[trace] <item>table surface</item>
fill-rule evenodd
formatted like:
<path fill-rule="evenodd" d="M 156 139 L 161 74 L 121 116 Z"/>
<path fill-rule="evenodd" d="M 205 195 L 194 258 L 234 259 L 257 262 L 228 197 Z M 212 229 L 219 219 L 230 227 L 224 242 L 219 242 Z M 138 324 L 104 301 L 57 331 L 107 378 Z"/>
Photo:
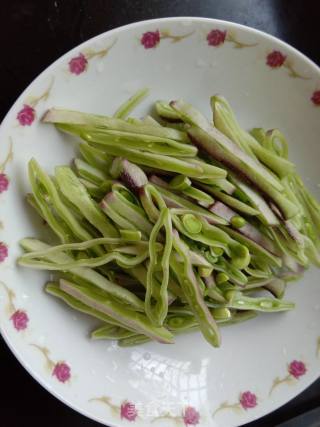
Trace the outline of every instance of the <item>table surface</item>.
<path fill-rule="evenodd" d="M 218 0 L 11 0 L 0 2 L 0 34 L 1 46 L 0 79 L 2 83 L 0 94 L 0 121 L 24 88 L 44 69 L 63 54 L 80 43 L 96 35 L 125 24 L 146 19 L 171 16 L 203 16 L 232 21 L 253 27 L 271 34 L 289 43 L 320 65 L 320 54 L 318 33 L 319 1 L 307 0 Z M 61 403 L 40 386 L 20 365 L 0 337 L 0 349 L 1 353 L 0 376 L 3 390 L 0 405 L 2 427 L 20 427 L 25 425 L 55 427 L 59 425 L 73 427 L 93 427 L 101 425 L 80 415 Z M 319 405 L 320 395 L 320 379 L 299 396 L 275 412 L 247 425 L 247 427 L 261 427 L 274 426 Z"/>

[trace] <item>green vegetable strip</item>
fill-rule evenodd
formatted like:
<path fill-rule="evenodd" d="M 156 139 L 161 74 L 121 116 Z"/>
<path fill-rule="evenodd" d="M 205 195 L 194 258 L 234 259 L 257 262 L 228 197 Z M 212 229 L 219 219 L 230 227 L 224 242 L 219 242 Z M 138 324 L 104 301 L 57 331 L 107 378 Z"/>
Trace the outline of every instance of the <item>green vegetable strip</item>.
<path fill-rule="evenodd" d="M 186 228 L 181 220 L 175 214 L 173 217 L 173 221 L 178 230 L 186 236 L 191 239 L 209 246 L 214 246 L 220 247 L 225 250 L 231 254 L 228 246 L 234 241 L 224 231 L 217 227 L 212 225 L 206 224 L 205 221 L 201 221 L 203 226 L 206 230 L 202 229 L 197 233 L 190 233 Z M 202 217 L 198 217 L 199 220 Z"/>
<path fill-rule="evenodd" d="M 286 140 L 283 134 L 277 129 L 273 129 L 266 132 L 262 141 L 262 145 L 266 148 L 274 153 L 280 157 L 286 159 L 288 158 L 288 145 Z"/>
<path fill-rule="evenodd" d="M 45 221 L 46 221 L 45 217 L 42 211 L 40 206 L 32 193 L 28 193 L 26 196 L 26 200 L 29 205 L 33 207 L 41 218 Z M 54 228 L 51 229 L 54 231 Z M 64 234 L 63 239 L 65 236 Z M 56 233 L 57 235 L 59 234 L 57 233 Z M 67 228 L 66 229 L 67 231 Z"/>
<path fill-rule="evenodd" d="M 210 141 L 212 148 L 215 146 L 217 151 L 224 152 L 224 158 L 229 161 L 232 166 L 237 167 L 243 163 L 242 173 L 246 173 L 245 168 L 248 172 L 252 172 L 253 183 L 265 180 L 269 185 L 273 186 L 275 190 L 282 191 L 283 189 L 279 181 L 261 165 L 240 149 L 228 138 L 217 129 L 211 126 L 205 117 L 190 105 L 181 100 L 171 103 L 171 105 L 181 116 L 183 120 L 193 125 L 191 129 L 188 132 L 189 136 L 196 138 L 201 135 L 203 139 Z M 200 147 L 204 148 L 202 144 Z M 217 158 L 221 161 L 223 159 Z"/>
<path fill-rule="evenodd" d="M 159 209 L 162 210 L 166 208 L 166 205 L 160 192 L 151 184 L 148 184 L 143 186 L 140 191 L 140 200 L 143 207 L 146 213 L 150 220 L 154 223 L 158 220 L 159 214 Z"/>
<path fill-rule="evenodd" d="M 136 227 L 128 220 L 123 217 L 117 212 L 116 212 L 112 206 L 112 203 L 113 193 L 108 193 L 105 197 L 100 204 L 100 207 L 105 214 L 117 225 L 121 228 L 133 231 L 136 231 Z M 109 202 L 111 198 L 111 203 L 109 203 Z"/>
<path fill-rule="evenodd" d="M 77 267 L 70 270 L 70 272 L 81 279 L 89 282 L 93 285 L 107 292 L 111 295 L 124 303 L 127 307 L 130 306 L 134 309 L 141 311 L 144 311 L 144 305 L 142 301 L 131 292 L 110 281 L 97 272 L 89 268 L 83 267 Z M 21 247 L 28 252 L 41 251 L 48 250 L 51 246 L 44 243 L 36 239 L 30 239 L 26 238 L 21 240 L 20 243 Z M 68 263 L 73 261 L 72 257 L 64 253 L 49 254 L 45 259 L 53 263 L 60 264 Z"/>
<path fill-rule="evenodd" d="M 257 191 L 233 176 L 232 178 L 234 182 L 239 188 L 246 196 L 250 202 L 260 213 L 259 217 L 262 223 L 273 226 L 274 225 L 279 225 L 279 220 L 261 195 Z"/>
<path fill-rule="evenodd" d="M 93 200 L 90 197 L 88 193 L 77 177 L 69 167 L 65 166 L 60 166 L 55 168 L 55 176 L 59 187 L 62 193 L 72 204 L 76 206 L 90 223 L 94 226 L 106 237 L 114 237 L 118 236 L 118 232 L 108 219 L 95 204 Z"/>
<path fill-rule="evenodd" d="M 202 297 L 200 290 L 189 259 L 189 252 L 188 248 L 181 240 L 176 230 L 173 230 L 173 245 L 176 251 L 182 256 L 184 261 L 183 266 L 177 262 L 174 256 L 171 256 L 170 264 L 174 270 L 177 276 L 185 296 L 199 323 L 201 331 L 204 336 L 209 343 L 216 347 L 220 345 L 220 336 L 218 328 Z"/>
<path fill-rule="evenodd" d="M 125 338 L 118 340 L 118 343 L 119 347 L 130 347 L 140 345 L 148 342 L 152 340 L 150 338 L 146 336 L 141 334 L 137 334 L 137 335 L 131 337 Z"/>
<path fill-rule="evenodd" d="M 211 98 L 211 104 L 213 109 L 215 121 L 215 126 L 228 137 L 239 145 L 243 150 L 252 155 L 252 153 L 265 165 L 272 171 L 282 178 L 283 177 L 294 172 L 295 168 L 294 164 L 267 149 L 263 147 L 248 133 L 242 130 L 237 121 L 227 101 L 221 97 L 215 96 Z"/>
<path fill-rule="evenodd" d="M 60 236 L 62 242 L 70 242 L 70 233 L 66 233 L 65 226 L 63 229 L 58 220 L 52 214 L 48 205 L 47 207 L 45 198 L 40 197 L 36 187 L 36 179 L 41 185 L 41 191 L 45 190 L 50 199 L 51 202 L 58 214 L 67 225 L 71 231 L 72 234 L 82 241 L 90 240 L 92 237 L 78 221 L 66 206 L 62 202 L 57 190 L 51 179 L 48 177 L 33 158 L 29 163 L 29 178 L 34 191 L 34 195 L 45 216 L 45 218 L 48 223 L 56 232 L 60 233 L 59 238 Z M 97 253 L 102 253 L 98 247 Z"/>
<path fill-rule="evenodd" d="M 115 118 L 126 118 L 134 109 L 137 106 L 146 98 L 149 93 L 149 88 L 145 88 L 138 91 L 121 105 L 116 111 L 114 115 Z"/>
<path fill-rule="evenodd" d="M 168 330 L 163 327 L 154 327 L 145 315 L 135 312 L 128 311 L 123 305 L 117 302 L 110 297 L 101 295 L 93 291 L 64 280 L 60 280 L 60 288 L 65 292 L 77 299 L 84 300 L 86 304 L 95 309 L 104 313 L 130 328 L 149 337 L 150 338 L 163 343 L 173 343 L 173 336 Z"/>
<path fill-rule="evenodd" d="M 114 181 L 109 180 L 104 182 L 102 185 L 98 186 L 82 178 L 79 178 L 79 181 L 83 184 L 90 196 L 98 202 L 100 202 L 103 197 L 104 197 L 106 193 L 111 191 Z"/>
<path fill-rule="evenodd" d="M 244 296 L 240 293 L 235 291 L 229 291 L 226 296 L 228 302 L 227 302 L 226 306 L 230 308 L 235 308 L 239 310 L 251 310 L 267 312 L 274 312 L 292 310 L 295 306 L 295 304 L 291 302 L 283 301 L 277 299 L 264 297 L 265 298 L 253 298 Z"/>
<path fill-rule="evenodd" d="M 63 301 L 69 306 L 74 309 L 80 312 L 87 314 L 104 322 L 109 323 L 115 326 L 119 326 L 122 324 L 111 317 L 103 313 L 88 306 L 79 300 L 69 295 L 60 289 L 59 284 L 54 282 L 48 282 L 45 287 L 46 292 L 52 295 L 57 297 Z"/>
<path fill-rule="evenodd" d="M 196 188 L 192 187 L 191 187 L 182 191 L 183 194 L 194 199 L 198 201 L 205 202 L 209 204 L 210 204 L 214 203 L 214 199 L 211 196 L 204 192 Z"/>
<path fill-rule="evenodd" d="M 202 168 L 198 165 L 194 165 L 190 163 L 186 160 L 175 159 L 171 157 L 158 154 L 143 152 L 121 145 L 117 146 L 110 145 L 101 147 L 102 151 L 115 156 L 124 157 L 135 163 L 165 170 L 190 176 L 191 177 L 195 177 L 203 174 Z"/>
<path fill-rule="evenodd" d="M 142 237 L 141 232 L 137 230 L 137 231 L 128 230 L 122 229 L 124 230 L 120 230 L 120 234 L 121 238 L 127 241 L 141 241 Z"/>
<path fill-rule="evenodd" d="M 53 212 L 47 200 L 42 196 L 40 188 L 34 179 L 34 177 L 29 174 L 29 180 L 32 186 L 33 194 L 28 194 L 27 199 L 28 203 L 34 208 L 57 236 L 62 243 L 65 243 L 74 239 L 73 235 L 69 228 L 60 220 L 57 217 Z"/>
<path fill-rule="evenodd" d="M 229 280 L 237 285 L 242 286 L 242 287 L 246 285 L 248 279 L 247 278 L 245 274 L 243 273 L 238 269 L 232 266 L 232 264 L 223 259 L 221 259 L 216 263 L 214 265 L 214 270 L 219 271 L 225 273 L 227 277 L 226 280 Z"/>
<path fill-rule="evenodd" d="M 86 143 L 80 143 L 79 146 L 79 150 L 84 160 L 93 167 L 100 170 L 104 173 L 108 173 L 106 172 L 109 171 L 113 158 L 109 157 L 105 154 L 101 153 L 101 151 L 95 148 L 90 146 Z"/>
<path fill-rule="evenodd" d="M 155 108 L 157 113 L 160 117 L 169 121 L 173 121 L 173 122 L 177 121 L 181 121 L 180 116 L 169 104 L 163 101 L 157 101 L 155 104 Z"/>
<path fill-rule="evenodd" d="M 280 258 L 274 255 L 266 250 L 261 246 L 257 244 L 253 241 L 242 235 L 238 232 L 228 227 L 220 226 L 222 229 L 224 231 L 232 237 L 232 238 L 248 248 L 251 253 L 267 260 L 273 266 L 277 267 L 281 267 L 282 263 Z"/>
<path fill-rule="evenodd" d="M 213 181 L 226 179 L 227 175 L 227 171 L 220 167 L 207 163 L 200 159 L 196 158 L 192 158 L 188 159 L 189 163 L 200 167 L 201 167 L 203 171 L 203 175 L 197 176 L 197 180 L 201 181 L 202 180 L 209 179 Z"/>
<path fill-rule="evenodd" d="M 144 117 L 142 121 L 142 124 L 146 125 L 150 125 L 154 126 L 161 127 L 161 124 L 151 116 L 147 115 L 149 116 Z"/>
<path fill-rule="evenodd" d="M 214 187 L 199 183 L 198 186 L 209 194 L 213 195 L 217 199 L 221 201 L 230 207 L 234 209 L 239 212 L 243 213 L 247 215 L 254 216 L 259 215 L 259 211 L 258 210 L 243 202 L 239 200 L 234 197 L 224 193 L 218 189 Z"/>
<path fill-rule="evenodd" d="M 105 245 L 103 244 L 112 245 L 122 245 L 128 243 L 128 242 L 140 247 L 144 248 L 148 245 L 147 241 L 136 241 L 136 235 L 130 235 L 128 239 L 123 237 L 119 238 L 98 238 L 79 243 L 73 243 L 65 244 L 54 246 L 42 251 L 34 251 L 23 256 L 23 257 L 27 259 L 44 257 L 44 256 L 56 253 L 72 250 L 84 251 L 85 250 L 91 248 L 96 245 Z M 156 246 L 158 251 L 162 248 L 161 244 L 157 242 Z"/>
<path fill-rule="evenodd" d="M 113 191 L 112 193 L 107 195 L 106 198 L 108 205 L 117 213 L 125 218 L 128 218 L 131 223 L 140 231 L 147 235 L 151 233 L 152 228 L 152 224 L 147 219 L 144 211 L 138 206 L 130 202 L 117 191 Z"/>
<path fill-rule="evenodd" d="M 161 155 L 165 155 L 185 158 L 186 157 L 194 157 L 197 153 L 197 149 L 192 145 L 182 143 L 166 138 L 156 136 L 109 130 L 93 130 L 89 129 L 84 129 L 80 136 L 89 143 L 107 150 L 109 146 L 114 147 L 124 144 L 129 147 L 128 148 L 152 153 Z"/>
<path fill-rule="evenodd" d="M 189 139 L 185 132 L 178 130 L 160 126 L 141 124 L 137 124 L 121 119 L 113 118 L 74 111 L 55 109 L 50 109 L 42 119 L 43 122 L 50 123 L 55 123 L 58 128 L 65 131 L 78 135 L 86 129 L 103 129 L 147 135 L 169 139 L 186 143 L 190 143 Z"/>
<path fill-rule="evenodd" d="M 150 235 L 149 244 L 149 252 L 150 262 L 147 274 L 147 285 L 145 299 L 145 309 L 146 313 L 152 322 L 157 325 L 162 325 L 166 317 L 168 309 L 168 296 L 167 292 L 169 279 L 169 263 L 172 246 L 172 227 L 169 209 L 163 208 L 160 213 L 158 220 L 154 226 Z M 154 306 L 151 299 L 154 294 L 155 282 L 156 281 L 155 272 L 158 262 L 161 266 L 162 278 L 159 298 Z M 155 250 L 156 242 L 162 227 L 165 227 L 165 244 L 162 256 L 161 257 L 161 261 L 159 263 L 157 251 Z"/>
<path fill-rule="evenodd" d="M 263 193 L 269 196 L 279 208 L 286 219 L 289 219 L 298 213 L 298 209 L 282 194 L 283 188 L 279 181 L 274 178 L 273 175 L 267 174 L 265 169 L 261 169 L 252 158 L 248 156 L 236 146 L 231 146 L 232 142 L 226 138 L 223 134 L 221 134 L 214 128 L 205 131 L 199 128 L 190 128 L 188 131 L 189 135 L 193 138 L 196 144 L 210 153 L 215 158 L 226 164 L 226 166 L 236 170 L 239 175 L 245 177 L 251 182 L 261 189 Z M 273 185 L 275 181 L 278 185 Z M 227 148 L 224 148 L 224 142 L 225 144 Z M 223 144 L 219 143 L 223 140 Z"/>
<path fill-rule="evenodd" d="M 136 332 L 128 330 L 128 329 L 110 324 L 111 325 L 105 325 L 95 330 L 91 333 L 91 338 L 96 339 L 118 340 L 119 339 L 131 337 L 136 335 Z"/>
<path fill-rule="evenodd" d="M 135 278 L 142 284 L 145 289 L 147 288 L 147 270 L 143 264 L 141 264 L 127 269 L 128 274 Z M 169 306 L 176 298 L 176 295 L 180 297 L 181 293 L 178 285 L 174 282 L 172 278 L 169 278 L 168 289 L 168 295 L 167 297 Z M 156 273 L 156 279 L 153 284 L 155 285 L 153 289 L 154 293 L 152 296 L 156 301 L 160 299 L 160 285 L 162 278 L 161 276 L 160 283 Z"/>
<path fill-rule="evenodd" d="M 77 174 L 81 177 L 99 186 L 106 182 L 108 178 L 108 175 L 100 170 L 92 166 L 84 161 L 80 159 L 75 159 L 74 162 Z"/>
<path fill-rule="evenodd" d="M 93 268 L 105 265 L 114 261 L 120 265 L 125 268 L 141 264 L 143 262 L 149 257 L 148 250 L 144 250 L 141 254 L 134 257 L 125 256 L 117 252 L 112 252 L 99 257 L 89 258 L 74 260 L 64 263 L 58 264 L 41 260 L 39 260 L 25 256 L 20 257 L 18 261 L 19 265 L 36 269 L 42 269 L 54 271 L 65 271 L 72 270 L 78 267 L 86 267 Z"/>
<path fill-rule="evenodd" d="M 155 187 L 161 195 L 168 206 L 178 208 L 184 208 L 190 211 L 190 213 L 194 213 L 195 215 L 199 215 L 204 218 L 209 222 L 215 224 L 227 224 L 227 221 L 224 219 L 188 200 L 174 193 L 169 191 L 163 187 L 155 184 Z"/>
<path fill-rule="evenodd" d="M 181 333 L 195 327 L 199 328 L 197 320 L 191 312 L 190 314 L 181 312 L 177 312 L 174 314 L 169 314 L 167 318 L 166 325 L 169 330 L 175 333 Z M 233 316 L 228 308 L 215 308 L 210 310 L 211 314 L 218 323 L 224 323 L 232 320 Z"/>

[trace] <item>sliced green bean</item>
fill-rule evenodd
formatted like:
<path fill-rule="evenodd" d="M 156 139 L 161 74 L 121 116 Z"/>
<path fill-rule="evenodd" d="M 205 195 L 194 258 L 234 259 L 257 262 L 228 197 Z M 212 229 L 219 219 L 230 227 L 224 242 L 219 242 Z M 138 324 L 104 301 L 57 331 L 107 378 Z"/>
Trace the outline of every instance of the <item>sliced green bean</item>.
<path fill-rule="evenodd" d="M 119 339 L 131 337 L 136 335 L 136 332 L 127 329 L 120 326 L 116 326 L 111 324 L 109 325 L 105 325 L 98 328 L 91 332 L 91 338 L 97 340 L 117 340 Z"/>
<path fill-rule="evenodd" d="M 140 133 L 127 132 L 115 130 L 106 130 L 86 128 L 80 135 L 83 139 L 92 145 L 99 147 L 107 152 L 111 154 L 112 147 L 116 148 L 124 144 L 130 149 L 139 150 L 153 154 L 179 157 L 183 158 L 194 157 L 197 153 L 197 149 L 192 145 L 179 142 L 172 139 Z"/>
<path fill-rule="evenodd" d="M 69 306 L 74 309 L 83 313 L 89 315 L 102 321 L 108 323 L 112 324 L 114 326 L 119 326 L 122 324 L 117 321 L 111 317 L 106 314 L 92 308 L 85 304 L 79 300 L 71 296 L 62 290 L 60 288 L 58 283 L 54 282 L 47 282 L 45 288 L 46 292 L 52 295 L 57 297 L 63 301 Z"/>
<path fill-rule="evenodd" d="M 240 293 L 236 291 L 230 291 L 226 293 L 227 302 L 226 306 L 230 308 L 235 308 L 239 310 L 252 310 L 266 312 L 270 312 L 287 311 L 293 309 L 295 306 L 295 304 L 291 302 L 270 298 L 265 297 L 261 298 L 253 298 L 244 296 Z"/>
<path fill-rule="evenodd" d="M 185 132 L 160 126 L 135 124 L 122 119 L 114 118 L 98 115 L 89 114 L 76 111 L 56 109 L 53 108 L 47 111 L 47 113 L 43 116 L 42 121 L 48 123 L 55 123 L 59 129 L 78 135 L 88 128 L 112 130 L 123 132 L 129 132 L 137 134 L 141 134 L 155 136 L 166 138 L 186 143 L 190 143 L 189 139 Z"/>
<path fill-rule="evenodd" d="M 157 325 L 162 325 L 166 317 L 168 310 L 168 294 L 167 292 L 169 280 L 169 262 L 173 243 L 172 236 L 172 224 L 169 209 L 163 208 L 160 212 L 158 220 L 154 226 L 150 235 L 149 244 L 149 252 L 150 262 L 147 274 L 147 284 L 145 300 L 145 307 L 146 313 L 152 322 Z M 162 279 L 160 289 L 159 299 L 153 305 L 151 298 L 155 294 L 154 290 L 155 272 L 157 264 L 161 264 Z M 162 227 L 165 229 L 165 243 L 163 253 L 160 260 L 156 251 L 155 248 L 157 238 Z"/>
<path fill-rule="evenodd" d="M 109 169 L 110 169 L 113 158 L 105 154 L 101 153 L 101 151 L 91 146 L 84 142 L 79 144 L 79 150 L 84 160 L 89 164 L 95 168 L 99 169 L 100 170 L 104 173 L 108 173 Z"/>
<path fill-rule="evenodd" d="M 198 284 L 189 259 L 188 248 L 181 240 L 177 232 L 173 229 L 173 244 L 175 249 L 183 258 L 184 262 L 182 266 L 176 260 L 174 256 L 171 257 L 170 263 L 176 274 L 185 296 L 199 323 L 201 331 L 208 342 L 216 347 L 220 345 L 220 336 L 218 328 L 202 297 Z"/>
<path fill-rule="evenodd" d="M 145 343 L 149 342 L 152 340 L 148 336 L 140 334 L 137 334 L 137 335 L 130 337 L 120 339 L 118 342 L 119 347 L 129 347 L 134 346 L 141 345 Z"/>
<path fill-rule="evenodd" d="M 134 109 L 137 106 L 147 97 L 149 93 L 149 89 L 148 88 L 144 88 L 144 89 L 139 90 L 121 105 L 120 106 L 116 111 L 114 115 L 115 118 L 126 118 Z"/>
<path fill-rule="evenodd" d="M 76 159 L 75 158 L 74 163 L 78 176 L 83 178 L 99 186 L 106 182 L 108 179 L 108 175 L 100 170 L 92 166 L 86 162 L 81 159 Z"/>
<path fill-rule="evenodd" d="M 115 237 L 119 235 L 116 229 L 108 219 L 95 204 L 95 203 L 90 197 L 88 193 L 77 177 L 69 167 L 65 166 L 60 166 L 55 168 L 55 176 L 59 187 L 61 191 L 68 200 L 77 207 L 78 207 L 87 220 L 101 232 L 104 237 Z"/>
<path fill-rule="evenodd" d="M 217 199 L 239 212 L 243 213 L 247 215 L 254 216 L 259 215 L 259 211 L 258 210 L 243 202 L 239 200 L 234 197 L 224 193 L 218 189 L 213 186 L 209 186 L 204 184 L 199 183 L 197 185 L 208 193 L 212 195 Z"/>
<path fill-rule="evenodd" d="M 127 158 L 131 161 L 138 164 L 166 170 L 166 171 L 178 173 L 192 177 L 203 174 L 203 170 L 199 165 L 195 165 L 185 160 L 176 159 L 172 157 L 159 154 L 144 152 L 130 148 L 129 148 L 124 145 L 115 146 L 111 145 L 103 146 L 102 151 L 114 156 L 118 156 Z"/>
<path fill-rule="evenodd" d="M 142 311 L 144 311 L 144 305 L 142 301 L 133 294 L 133 293 L 110 281 L 97 272 L 89 268 L 83 267 L 77 267 L 70 270 L 70 272 L 76 276 L 109 293 L 127 306 L 131 306 L 135 309 Z M 25 238 L 19 242 L 22 248 L 27 252 L 42 251 L 49 249 L 51 246 L 36 239 L 31 239 Z M 60 264 L 68 263 L 73 261 L 73 258 L 69 255 L 61 252 L 48 255 L 45 259 L 53 263 Z"/>
<path fill-rule="evenodd" d="M 29 177 L 34 191 L 34 195 L 45 216 L 45 218 L 48 223 L 59 236 L 62 242 L 66 243 L 71 241 L 70 234 L 72 234 L 82 241 L 90 240 L 92 237 L 79 222 L 66 206 L 64 205 L 54 184 L 50 178 L 41 168 L 34 158 L 29 161 Z M 58 214 L 66 224 L 69 229 L 68 231 L 61 221 L 53 215 L 48 203 L 49 199 Z M 96 248 L 97 253 L 101 255 L 103 252 L 98 248 Z M 37 180 L 40 186 L 37 186 Z"/>
<path fill-rule="evenodd" d="M 155 104 L 155 108 L 158 115 L 162 118 L 168 121 L 173 122 L 177 122 L 181 121 L 180 115 L 167 103 L 164 101 L 157 101 Z"/>
<path fill-rule="evenodd" d="M 60 280 L 60 287 L 62 290 L 75 298 L 85 301 L 85 303 L 91 307 L 104 313 L 130 328 L 149 337 L 150 338 L 163 343 L 172 343 L 173 339 L 172 335 L 168 330 L 163 327 L 157 327 L 153 326 L 146 316 L 141 313 L 128 311 L 123 305 L 117 302 L 110 297 L 101 295 L 91 289 L 86 288 L 64 280 Z"/>

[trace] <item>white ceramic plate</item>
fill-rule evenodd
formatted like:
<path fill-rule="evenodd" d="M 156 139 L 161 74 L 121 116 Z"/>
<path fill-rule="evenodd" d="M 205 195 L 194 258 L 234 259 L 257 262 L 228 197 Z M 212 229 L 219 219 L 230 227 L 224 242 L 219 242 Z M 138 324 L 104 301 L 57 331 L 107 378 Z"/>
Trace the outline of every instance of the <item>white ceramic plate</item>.
<path fill-rule="evenodd" d="M 23 197 L 29 189 L 27 177 L 27 162 L 33 155 L 49 172 L 57 164 L 68 163 L 74 154 L 74 147 L 50 125 L 40 124 L 39 119 L 47 108 L 54 106 L 99 113 L 112 114 L 120 103 L 137 89 L 146 86 L 152 88 L 151 98 L 136 114 L 143 114 L 155 99 L 185 98 L 209 114 L 209 96 L 215 93 L 223 94 L 230 102 L 244 127 L 280 128 L 289 140 L 291 156 L 311 190 L 320 197 L 319 191 L 320 77 L 319 69 L 299 52 L 271 36 L 237 24 L 201 18 L 173 18 L 141 22 L 117 29 L 93 38 L 66 54 L 41 74 L 18 99 L 6 117 L 1 127 L 0 164 L 1 233 L 0 258 L 1 332 L 15 355 L 31 374 L 54 395 L 81 413 L 110 426 L 157 426 L 191 425 L 228 427 L 246 423 L 272 411 L 298 394 L 318 377 L 320 365 L 319 355 L 320 289 L 317 271 L 310 269 L 302 280 L 289 286 L 286 297 L 296 302 L 297 308 L 290 313 L 260 316 L 257 320 L 225 329 L 222 333 L 223 342 L 220 349 L 211 348 L 198 333 L 178 337 L 174 346 L 148 344 L 124 350 L 109 342 L 91 342 L 88 336 L 95 322 L 67 308 L 61 303 L 43 292 L 43 285 L 49 275 L 16 267 L 16 257 L 21 253 L 17 242 L 24 236 L 45 236 L 46 228 L 27 206 Z"/>

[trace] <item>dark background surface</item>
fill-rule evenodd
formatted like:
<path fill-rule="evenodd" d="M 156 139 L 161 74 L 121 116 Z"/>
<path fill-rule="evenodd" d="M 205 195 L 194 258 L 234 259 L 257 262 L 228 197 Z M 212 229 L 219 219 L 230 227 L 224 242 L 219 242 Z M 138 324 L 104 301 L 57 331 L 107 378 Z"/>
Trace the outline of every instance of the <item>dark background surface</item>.
<path fill-rule="evenodd" d="M 319 31 L 320 13 L 319 0 L 146 0 L 0 0 L 0 37 L 1 43 L 0 76 L 1 85 L 0 96 L 0 121 L 22 90 L 44 69 L 60 56 L 83 41 L 108 30 L 131 22 L 153 18 L 171 16 L 199 16 L 217 18 L 241 23 L 269 33 L 282 39 L 298 49 L 320 65 L 320 35 Z M 95 427 L 100 425 L 78 414 L 61 403 L 38 385 L 20 365 L 0 337 L 0 376 L 2 389 L 0 403 L 0 427 L 44 426 L 49 427 L 65 426 L 72 427 Z M 268 416 L 247 425 L 247 427 L 273 427 L 294 416 L 320 405 L 320 379 L 302 394 L 286 405 Z M 268 368 L 261 361 L 261 369 Z"/>

